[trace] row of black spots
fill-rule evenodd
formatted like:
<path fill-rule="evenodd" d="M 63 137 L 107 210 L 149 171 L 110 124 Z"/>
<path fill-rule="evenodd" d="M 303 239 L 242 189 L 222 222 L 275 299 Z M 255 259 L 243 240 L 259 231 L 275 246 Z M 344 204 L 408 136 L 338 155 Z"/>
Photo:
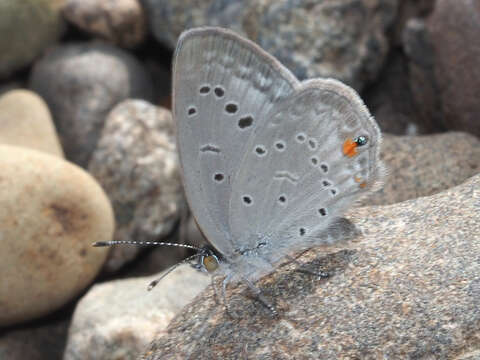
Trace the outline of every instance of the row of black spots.
<path fill-rule="evenodd" d="M 263 145 L 259 144 L 255 146 L 254 151 L 257 156 L 262 157 L 267 155 L 268 151 L 266 147 Z M 277 151 L 282 152 L 286 150 L 286 145 L 285 141 L 281 140 L 277 140 L 274 144 L 274 147 Z"/>
<path fill-rule="evenodd" d="M 224 97 L 225 93 L 225 90 L 223 86 L 218 85 L 213 88 L 213 92 L 216 97 L 219 98 L 219 99 Z M 212 88 L 209 84 L 205 84 L 201 86 L 199 90 L 200 95 L 205 96 L 209 94 L 212 90 Z"/>
<path fill-rule="evenodd" d="M 318 208 L 317 211 L 319 216 L 324 217 L 328 216 L 328 210 L 325 208 Z M 300 227 L 299 230 L 299 235 L 302 236 L 306 235 L 307 233 L 307 229 L 304 227 Z"/>
<path fill-rule="evenodd" d="M 319 215 L 319 216 L 324 217 L 328 216 L 328 210 L 325 208 L 319 208 L 317 211 Z M 298 229 L 300 237 L 301 236 L 303 236 L 307 235 L 307 230 L 305 227 L 301 227 Z"/>
<path fill-rule="evenodd" d="M 328 180 L 322 180 L 322 186 L 326 188 L 329 188 L 333 186 L 333 184 Z M 338 194 L 338 190 L 335 188 L 328 189 L 331 196 L 336 196 Z"/>

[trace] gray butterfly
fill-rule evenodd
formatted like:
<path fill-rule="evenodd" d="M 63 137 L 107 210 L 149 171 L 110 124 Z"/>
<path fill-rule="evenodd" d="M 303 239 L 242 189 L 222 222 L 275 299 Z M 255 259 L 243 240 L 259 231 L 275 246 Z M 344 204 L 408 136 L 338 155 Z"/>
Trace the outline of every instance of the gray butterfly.
<path fill-rule="evenodd" d="M 198 268 L 225 275 L 223 291 L 229 282 L 245 281 L 256 294 L 261 294 L 254 284 L 259 278 L 273 271 L 278 262 L 292 252 L 331 242 L 335 239 L 330 233 L 331 226 L 356 200 L 378 186 L 384 167 L 378 159 L 382 133 L 355 91 L 346 85 L 332 79 L 315 79 L 299 82 L 291 72 L 257 45 L 226 29 L 205 27 L 189 30 L 181 35 L 175 52 L 173 72 L 173 111 L 177 126 L 177 138 L 185 190 L 188 202 L 199 227 L 214 248 L 202 249 L 192 257 L 199 257 Z M 274 313 L 273 306 L 262 300 Z"/>

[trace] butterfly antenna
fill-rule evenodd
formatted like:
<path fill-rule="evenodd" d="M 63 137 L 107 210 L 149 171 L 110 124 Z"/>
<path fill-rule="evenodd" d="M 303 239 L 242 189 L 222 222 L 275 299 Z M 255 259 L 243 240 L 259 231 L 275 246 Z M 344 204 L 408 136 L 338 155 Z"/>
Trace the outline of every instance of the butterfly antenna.
<path fill-rule="evenodd" d="M 143 245 L 147 246 L 151 245 L 170 246 L 186 248 L 198 251 L 202 251 L 202 249 L 198 247 L 192 245 L 186 244 L 181 244 L 165 242 L 153 242 L 145 241 L 147 242 L 129 241 L 108 241 L 106 242 L 100 241 L 98 242 L 94 242 L 92 245 L 95 247 L 104 247 L 108 246 L 121 244 L 136 245 Z"/>
<path fill-rule="evenodd" d="M 198 253 L 188 257 L 180 262 L 172 266 L 163 274 L 158 278 L 152 281 L 148 286 L 147 290 L 150 291 L 165 277 L 174 270 L 181 265 L 187 263 L 191 260 L 197 257 L 204 255 L 203 253 Z"/>

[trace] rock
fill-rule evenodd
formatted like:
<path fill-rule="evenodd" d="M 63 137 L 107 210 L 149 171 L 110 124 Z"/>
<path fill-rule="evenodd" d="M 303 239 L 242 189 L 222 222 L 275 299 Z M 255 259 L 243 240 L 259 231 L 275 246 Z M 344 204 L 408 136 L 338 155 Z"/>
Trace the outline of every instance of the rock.
<path fill-rule="evenodd" d="M 0 98 L 0 144 L 15 145 L 34 149 L 55 155 L 63 158 L 63 152 L 48 108 L 43 99 L 33 92 L 26 90 L 14 90 L 3 94 Z"/>
<path fill-rule="evenodd" d="M 58 319 L 50 320 L 43 323 L 29 324 L 22 327 L 12 328 L 3 332 L 0 336 L 0 359 L 11 360 L 49 360 L 62 358 L 66 342 L 69 323 L 69 319 Z"/>
<path fill-rule="evenodd" d="M 385 32 L 395 19 L 397 0 L 326 1 L 314 2 L 307 0 L 294 2 L 287 0 L 260 0 L 254 1 L 250 12 L 246 14 L 244 20 L 246 24 L 244 28 L 246 34 L 268 52 L 275 56 L 301 79 L 317 77 L 332 77 L 340 80 L 359 90 L 376 78 L 385 60 L 389 47 Z"/>
<path fill-rule="evenodd" d="M 120 46 L 129 48 L 138 45 L 144 40 L 146 33 L 146 18 L 142 7 L 138 0 L 66 0 L 63 10 L 66 19 L 85 31 L 92 34 L 103 38 Z"/>
<path fill-rule="evenodd" d="M 408 62 L 404 54 L 399 51 L 392 51 L 386 64 L 379 75 L 378 79 L 364 94 L 364 100 L 383 132 L 398 135 L 414 135 L 426 133 L 430 130 L 425 128 L 417 113 L 408 79 Z"/>
<path fill-rule="evenodd" d="M 435 0 L 401 0 L 398 5 L 397 15 L 392 29 L 393 45 L 401 47 L 402 43 L 402 34 L 408 20 L 415 18 L 422 18 L 427 16 L 433 11 L 435 4 Z"/>
<path fill-rule="evenodd" d="M 0 96 L 1 96 L 10 91 L 17 90 L 24 87 L 21 81 L 15 80 L 11 80 L 13 81 L 4 82 L 0 83 Z"/>
<path fill-rule="evenodd" d="M 188 266 L 182 266 L 163 279 L 151 292 L 146 291 L 148 284 L 159 276 L 112 281 L 96 285 L 81 299 L 76 308 L 70 329 L 64 360 L 83 359 L 135 359 L 144 350 L 157 332 L 165 329 L 172 318 L 177 313 L 210 283 L 209 277 Z"/>
<path fill-rule="evenodd" d="M 210 25 L 228 27 L 247 36 L 277 58 L 301 79 L 316 77 L 332 77 L 342 80 L 359 90 L 375 79 L 385 59 L 389 46 L 385 33 L 396 16 L 397 0 L 370 0 L 348 1 L 338 0 L 313 2 L 309 0 L 301 0 L 293 2 L 288 0 L 261 0 L 237 1 L 213 0 L 202 2 L 187 0 L 173 2 L 169 1 L 144 0 L 149 17 L 151 29 L 156 38 L 170 47 L 174 46 L 179 35 L 184 29 L 197 26 Z"/>
<path fill-rule="evenodd" d="M 438 0 L 432 14 L 424 21 L 417 19 L 413 19 L 408 22 L 404 34 L 404 47 L 410 59 L 411 72 L 410 77 L 411 86 L 414 91 L 415 102 L 426 123 L 433 121 L 437 128 L 444 129 L 465 131 L 480 136 L 480 123 L 477 118 L 480 108 L 478 97 L 480 90 L 480 39 L 477 35 L 480 31 L 480 3 L 467 0 L 461 0 L 453 2 L 446 0 Z"/>
<path fill-rule="evenodd" d="M 158 241 L 170 233 L 179 217 L 179 211 L 184 205 L 182 184 L 180 178 L 179 167 L 171 113 L 167 110 L 140 100 L 127 100 L 116 106 L 107 117 L 101 138 L 89 164 L 89 170 L 104 188 L 112 201 L 117 223 L 114 239 L 120 241 L 134 240 L 139 241 Z M 115 271 L 132 259 L 142 250 L 141 246 L 114 246 L 105 267 L 106 271 Z"/>
<path fill-rule="evenodd" d="M 0 42 L 0 78 L 4 78 L 11 75 L 14 72 L 27 66 L 46 48 L 57 41 L 62 33 L 63 27 L 63 23 L 60 12 L 60 7 L 62 0 L 2 0 L 0 6 Z"/>
<path fill-rule="evenodd" d="M 391 204 L 419 197 L 432 195 L 462 183 L 469 178 L 480 172 L 480 141 L 475 137 L 466 133 L 454 132 L 449 133 L 423 136 L 385 136 L 381 152 L 381 156 L 388 170 L 388 175 L 385 180 L 383 188 L 371 194 L 358 204 L 362 205 L 380 205 Z"/>
<path fill-rule="evenodd" d="M 57 157 L 34 150 L 0 144 L 0 204 L 0 271 L 2 278 L 0 285 L 0 326 L 14 324 L 42 316 L 62 306 L 85 288 L 93 279 L 101 267 L 107 255 L 106 250 L 91 247 L 93 241 L 108 241 L 112 238 L 114 226 L 112 209 L 103 191 L 91 176 L 76 166 Z"/>
<path fill-rule="evenodd" d="M 86 166 L 100 135 L 106 115 L 115 105 L 129 97 L 152 99 L 152 85 L 147 73 L 136 59 L 126 52 L 113 46 L 97 42 L 89 43 L 75 43 L 59 46 L 47 54 L 34 66 L 30 80 L 30 87 L 44 98 L 51 110 L 61 138 L 67 158 L 81 165 Z"/>
<path fill-rule="evenodd" d="M 231 312 L 240 316 L 233 319 L 226 315 L 224 308 L 215 304 L 213 290 L 206 291 L 196 299 L 195 306 L 186 307 L 157 338 L 144 355 L 143 359 L 188 358 L 216 358 L 227 359 L 268 357 L 283 359 L 303 358 L 308 359 L 432 358 L 443 359 L 457 358 L 459 354 L 472 356 L 478 352 L 478 345 L 472 335 L 478 333 L 480 321 L 480 263 L 477 258 L 480 251 L 480 174 L 461 185 L 430 197 L 419 198 L 388 206 L 352 208 L 347 215 L 364 235 L 349 244 L 339 247 L 312 249 L 298 258 L 307 268 L 327 270 L 332 276 L 321 280 L 294 270 L 297 266 L 292 263 L 280 268 L 272 275 L 260 280 L 259 285 L 268 299 L 274 299 L 279 313 L 278 318 L 272 318 L 264 307 L 250 298 L 245 284 L 226 291 Z"/>

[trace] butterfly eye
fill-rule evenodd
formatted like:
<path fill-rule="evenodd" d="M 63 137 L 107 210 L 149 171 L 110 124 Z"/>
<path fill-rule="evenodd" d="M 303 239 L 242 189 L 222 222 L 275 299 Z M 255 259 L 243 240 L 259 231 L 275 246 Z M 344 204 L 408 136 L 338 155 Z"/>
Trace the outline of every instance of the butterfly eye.
<path fill-rule="evenodd" d="M 205 268 L 209 273 L 213 272 L 218 268 L 219 264 L 218 258 L 214 255 L 208 255 L 203 258 L 202 261 Z"/>
<path fill-rule="evenodd" d="M 362 135 L 355 138 L 354 141 L 357 145 L 358 146 L 363 146 L 367 144 L 368 143 L 368 139 L 367 136 Z"/>

